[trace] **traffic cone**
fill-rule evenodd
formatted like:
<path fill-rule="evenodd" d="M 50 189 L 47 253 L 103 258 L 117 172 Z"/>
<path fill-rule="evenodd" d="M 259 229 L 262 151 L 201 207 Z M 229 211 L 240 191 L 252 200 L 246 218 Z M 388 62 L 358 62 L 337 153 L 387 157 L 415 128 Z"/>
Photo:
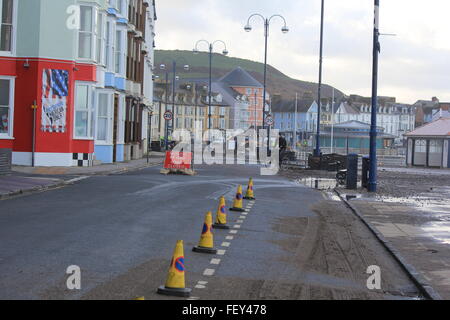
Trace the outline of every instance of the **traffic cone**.
<path fill-rule="evenodd" d="M 232 208 L 230 208 L 230 211 L 244 212 L 247 210 L 243 209 L 243 203 L 242 186 L 240 185 L 239 184 L 238 189 L 235 198 L 234 203 Z"/>
<path fill-rule="evenodd" d="M 210 210 L 206 215 L 199 243 L 199 245 L 193 248 L 194 253 L 195 252 L 204 253 L 214 254 L 218 253 L 216 249 L 214 249 L 214 244 L 212 230 L 212 214 Z"/>
<path fill-rule="evenodd" d="M 219 202 L 219 206 L 216 213 L 216 221 L 214 225 L 213 224 L 213 228 L 220 229 L 230 229 L 230 228 L 227 224 L 226 205 L 224 196 L 222 196 Z"/>
<path fill-rule="evenodd" d="M 178 240 L 175 247 L 168 274 L 167 279 L 165 285 L 158 288 L 157 293 L 165 295 L 183 297 L 190 297 L 191 289 L 185 287 L 185 277 L 184 273 L 185 269 L 184 260 L 184 255 L 183 240 Z"/>
<path fill-rule="evenodd" d="M 250 177 L 249 181 L 245 197 L 244 198 L 244 199 L 249 200 L 255 200 L 253 186 L 253 179 L 251 178 Z"/>

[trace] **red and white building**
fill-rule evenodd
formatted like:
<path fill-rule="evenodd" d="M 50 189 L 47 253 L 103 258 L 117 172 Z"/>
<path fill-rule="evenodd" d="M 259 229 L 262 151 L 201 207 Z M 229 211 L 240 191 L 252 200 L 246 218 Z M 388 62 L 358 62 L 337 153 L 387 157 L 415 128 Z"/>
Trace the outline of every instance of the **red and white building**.
<path fill-rule="evenodd" d="M 113 160 L 105 156 L 104 162 L 123 161 L 126 126 L 136 127 L 125 102 L 125 98 L 138 95 L 134 100 L 139 102 L 139 131 L 145 139 L 146 115 L 145 101 L 152 101 L 152 86 L 140 84 L 139 88 L 130 93 L 127 87 L 127 68 L 141 68 L 135 72 L 149 74 L 144 68 L 152 70 L 153 56 L 149 55 L 147 47 L 138 53 L 143 60 L 139 60 L 140 65 L 128 56 L 127 39 L 130 43 L 130 35 L 138 32 L 129 30 L 128 16 L 130 8 L 132 17 L 136 17 L 136 7 L 144 12 L 141 17 L 153 11 L 150 21 L 154 19 L 154 2 L 139 0 L 59 0 L 55 1 L 37 0 L 0 0 L 0 151 L 11 151 L 13 165 L 56 166 L 89 166 L 94 164 L 96 145 L 111 147 L 111 153 L 122 153 Z M 100 134 L 109 138 L 110 144 L 98 143 Z M 139 20 L 139 29 L 148 22 Z M 116 28 L 115 24 L 125 25 L 125 29 Z M 144 92 L 144 88 L 148 88 L 149 93 Z M 153 39 L 149 47 L 153 48 Z M 137 81 L 135 76 L 131 82 Z M 136 142 L 143 145 L 143 141 Z"/>

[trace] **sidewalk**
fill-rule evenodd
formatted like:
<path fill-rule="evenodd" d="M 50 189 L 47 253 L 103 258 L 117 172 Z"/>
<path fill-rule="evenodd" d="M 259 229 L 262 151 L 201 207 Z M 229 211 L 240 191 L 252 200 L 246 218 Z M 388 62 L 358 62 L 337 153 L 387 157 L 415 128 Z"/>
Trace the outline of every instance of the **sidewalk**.
<path fill-rule="evenodd" d="M 153 152 L 148 163 L 146 158 L 122 163 L 108 164 L 90 167 L 37 167 L 13 166 L 11 175 L 0 176 L 0 200 L 23 194 L 47 190 L 61 187 L 87 177 L 95 175 L 103 175 L 124 173 L 130 171 L 138 170 L 157 165 L 162 164 L 165 154 Z"/>
<path fill-rule="evenodd" d="M 450 299 L 450 251 L 448 247 L 450 243 L 450 223 L 446 214 L 442 211 L 435 215 L 427 207 L 418 207 L 410 203 L 406 203 L 379 201 L 374 198 L 356 198 L 349 202 L 358 212 L 377 232 L 381 234 L 394 250 L 398 254 L 403 258 L 405 262 L 421 275 L 443 299 Z M 346 189 L 345 193 L 350 194 Z"/>
<path fill-rule="evenodd" d="M 148 164 L 146 158 L 125 162 L 110 164 L 105 164 L 89 167 L 39 167 L 17 166 L 12 167 L 13 171 L 25 174 L 48 175 L 99 175 L 123 173 L 128 171 L 137 170 L 162 163 L 164 159 L 164 154 L 159 152 L 152 152 Z"/>

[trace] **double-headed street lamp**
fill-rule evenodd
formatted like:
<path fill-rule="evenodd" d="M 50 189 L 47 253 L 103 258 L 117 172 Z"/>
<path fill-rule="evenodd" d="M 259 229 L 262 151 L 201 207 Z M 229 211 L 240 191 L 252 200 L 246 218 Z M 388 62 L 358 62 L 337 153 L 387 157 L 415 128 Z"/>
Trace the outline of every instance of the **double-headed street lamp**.
<path fill-rule="evenodd" d="M 201 40 L 197 41 L 193 50 L 194 54 L 200 53 L 198 47 L 200 43 L 204 43 L 208 45 L 209 51 L 209 83 L 208 104 L 208 129 L 211 129 L 211 115 L 212 95 L 212 61 L 214 49 L 214 45 L 218 43 L 220 43 L 224 45 L 224 49 L 221 53 L 226 56 L 229 53 L 226 46 L 225 42 L 221 40 L 216 40 L 212 42 L 208 42 L 207 40 Z"/>
<path fill-rule="evenodd" d="M 286 20 L 283 16 L 277 14 L 270 16 L 272 17 L 267 18 L 260 14 L 256 13 L 249 16 L 247 23 L 244 29 L 246 32 L 250 32 L 253 29 L 250 23 L 252 18 L 257 16 L 263 19 L 264 25 L 265 48 L 264 59 L 264 72 L 263 95 L 263 115 L 264 113 L 263 122 L 263 129 L 265 124 L 267 125 L 267 147 L 268 155 L 270 152 L 270 125 L 265 123 L 270 113 L 269 107 L 266 107 L 266 93 L 267 87 L 266 89 L 267 77 L 267 52 L 268 46 L 269 26 L 272 19 L 277 17 L 282 19 L 285 25 L 281 29 L 282 33 L 286 33 L 289 32 L 289 28 L 287 27 Z"/>
<path fill-rule="evenodd" d="M 180 78 L 176 75 L 177 65 L 178 60 L 184 60 L 185 63 L 183 67 L 184 71 L 189 71 L 190 68 L 186 60 L 182 57 L 171 61 L 173 77 L 172 84 L 172 120 L 166 120 L 165 141 L 165 149 L 168 150 L 169 123 L 171 123 L 171 129 L 173 130 L 175 123 L 175 99 L 176 81 Z M 160 70 L 165 71 L 166 91 L 166 112 L 169 111 L 168 106 L 168 83 L 169 71 L 166 64 L 163 62 L 160 66 Z"/>

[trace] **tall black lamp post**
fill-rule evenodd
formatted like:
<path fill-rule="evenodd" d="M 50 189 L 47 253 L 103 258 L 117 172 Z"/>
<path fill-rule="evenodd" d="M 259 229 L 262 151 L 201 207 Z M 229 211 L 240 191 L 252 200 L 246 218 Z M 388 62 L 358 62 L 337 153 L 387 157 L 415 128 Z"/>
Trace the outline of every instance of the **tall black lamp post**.
<path fill-rule="evenodd" d="M 316 147 L 314 151 L 314 156 L 319 157 L 321 152 L 320 149 L 320 133 L 321 111 L 321 98 L 322 80 L 322 76 L 323 54 L 323 39 L 324 17 L 324 0 L 322 0 L 321 3 L 321 17 L 320 38 L 320 42 L 319 65 L 319 72 L 318 95 L 318 101 L 317 124 Z"/>
<path fill-rule="evenodd" d="M 221 40 L 216 40 L 212 42 L 208 42 L 207 40 L 200 40 L 198 41 L 197 41 L 193 50 L 194 54 L 198 54 L 200 52 L 199 51 L 198 47 L 200 43 L 204 43 L 208 45 L 209 51 L 209 83 L 208 104 L 208 129 L 211 129 L 211 115 L 212 95 L 212 66 L 214 47 L 217 43 L 220 43 L 224 45 L 224 49 L 221 53 L 226 56 L 229 53 L 225 42 Z"/>
<path fill-rule="evenodd" d="M 379 30 L 379 0 L 374 0 L 374 19 L 373 42 L 373 62 L 372 85 L 372 104 L 371 117 L 370 140 L 370 162 L 369 173 L 368 192 L 376 192 L 377 188 L 377 117 L 377 111 L 378 101 L 377 97 L 378 75 L 378 55 L 380 51 L 380 47 L 379 38 L 380 35 Z"/>
<path fill-rule="evenodd" d="M 287 27 L 286 20 L 283 16 L 277 14 L 270 16 L 272 17 L 267 18 L 260 14 L 256 13 L 251 15 L 250 15 L 244 28 L 245 32 L 249 32 L 253 29 L 250 23 L 253 17 L 259 17 L 263 20 L 264 24 L 265 49 L 264 54 L 264 72 L 263 95 L 263 109 L 264 107 L 263 114 L 264 114 L 263 125 L 267 125 L 267 153 L 270 154 L 270 125 L 266 124 L 266 120 L 270 114 L 270 107 L 266 106 L 267 76 L 267 57 L 268 45 L 269 27 L 270 23 L 273 18 L 277 17 L 283 19 L 284 25 L 281 30 L 284 34 L 285 33 L 289 32 L 289 28 Z"/>

